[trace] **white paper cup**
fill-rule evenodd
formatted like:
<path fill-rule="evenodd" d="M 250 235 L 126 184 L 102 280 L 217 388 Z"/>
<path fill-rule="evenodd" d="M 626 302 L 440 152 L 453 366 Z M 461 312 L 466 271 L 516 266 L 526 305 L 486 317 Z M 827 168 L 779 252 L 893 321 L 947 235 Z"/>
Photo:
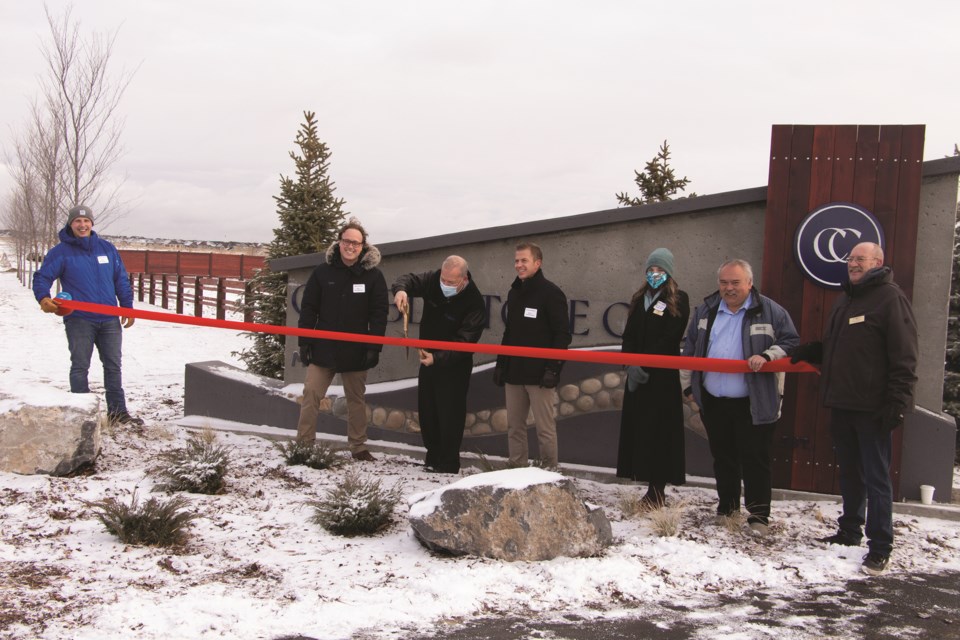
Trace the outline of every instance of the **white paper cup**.
<path fill-rule="evenodd" d="M 935 487 L 930 485 L 920 485 L 920 491 L 921 501 L 923 505 L 928 505 L 932 504 Z"/>

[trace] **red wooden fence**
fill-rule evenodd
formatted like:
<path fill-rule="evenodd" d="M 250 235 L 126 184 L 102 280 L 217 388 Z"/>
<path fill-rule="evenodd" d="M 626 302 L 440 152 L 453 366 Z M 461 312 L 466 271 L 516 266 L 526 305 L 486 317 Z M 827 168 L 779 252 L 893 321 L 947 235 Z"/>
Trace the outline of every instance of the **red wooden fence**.
<path fill-rule="evenodd" d="M 180 251 L 165 251 L 120 249 L 119 252 L 129 273 L 168 274 L 199 276 L 224 277 L 240 279 L 248 279 L 265 266 L 265 258 L 261 256 L 238 254 L 184 252 Z"/>
<path fill-rule="evenodd" d="M 262 256 L 237 254 L 205 253 L 121 249 L 120 254 L 130 278 L 131 284 L 139 301 L 169 309 L 172 301 L 178 314 L 183 314 L 185 302 L 193 304 L 194 316 L 202 317 L 204 308 L 215 308 L 217 319 L 224 319 L 229 306 L 228 294 L 232 294 L 235 300 L 247 300 L 252 291 L 249 280 L 266 263 Z M 244 309 L 244 321 L 252 322 L 252 312 Z M 235 302 L 234 310 L 239 310 L 241 302 Z"/>

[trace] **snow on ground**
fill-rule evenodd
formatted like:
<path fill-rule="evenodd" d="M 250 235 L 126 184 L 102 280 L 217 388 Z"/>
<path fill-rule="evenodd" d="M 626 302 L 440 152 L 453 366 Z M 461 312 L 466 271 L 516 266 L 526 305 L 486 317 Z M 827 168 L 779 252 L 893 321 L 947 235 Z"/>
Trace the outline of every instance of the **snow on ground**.
<path fill-rule="evenodd" d="M 287 467 L 270 441 L 255 435 L 222 433 L 216 437 L 233 452 L 227 492 L 219 496 L 186 495 L 198 514 L 187 549 L 180 551 L 125 546 L 104 530 L 85 503 L 115 495 L 126 502 L 134 491 L 148 496 L 154 480 L 146 472 L 160 452 L 182 445 L 188 432 L 175 421 L 182 416 L 183 364 L 207 359 L 236 363 L 230 353 L 247 347 L 246 339 L 231 331 L 138 320 L 124 335 L 124 377 L 130 410 L 148 422 L 142 430 L 118 428 L 105 435 L 102 456 L 93 475 L 65 478 L 0 474 L 0 638 L 276 638 L 299 635 L 316 638 L 397 638 L 482 617 L 515 615 L 548 619 L 574 615 L 587 619 L 637 616 L 658 603 L 684 603 L 676 615 L 697 620 L 698 607 L 764 588 L 788 602 L 794 595 L 819 589 L 829 592 L 850 579 L 860 579 L 862 548 L 826 547 L 811 540 L 832 531 L 839 507 L 835 502 L 777 501 L 771 537 L 761 539 L 713 523 L 714 495 L 710 489 L 668 487 L 669 500 L 686 503 L 679 536 L 657 537 L 648 516 L 625 517 L 621 497 L 640 488 L 576 480 L 585 500 L 602 507 L 612 523 L 616 544 L 600 557 L 532 563 L 435 556 L 418 544 L 406 523 L 407 503 L 399 505 L 395 524 L 375 537 L 340 538 L 308 522 L 307 500 L 319 498 L 346 472 Z M 0 353 L 1 395 L 41 398 L 67 388 L 68 353 L 60 319 L 43 313 L 13 273 L 0 273 L 0 320 L 4 345 Z M 898 539 L 889 572 L 939 572 L 960 570 L 960 530 L 953 521 L 897 515 L 895 521 Z M 407 498 L 444 486 L 454 478 L 424 473 L 415 455 L 380 455 L 376 463 L 351 463 L 347 468 L 381 480 L 385 487 L 400 485 Z M 747 638 L 752 607 L 747 600 L 741 609 L 727 607 L 713 637 L 727 636 L 731 625 Z M 778 629 L 780 639 L 817 637 L 809 617 Z M 96 360 L 91 375 L 98 392 L 103 392 Z"/>

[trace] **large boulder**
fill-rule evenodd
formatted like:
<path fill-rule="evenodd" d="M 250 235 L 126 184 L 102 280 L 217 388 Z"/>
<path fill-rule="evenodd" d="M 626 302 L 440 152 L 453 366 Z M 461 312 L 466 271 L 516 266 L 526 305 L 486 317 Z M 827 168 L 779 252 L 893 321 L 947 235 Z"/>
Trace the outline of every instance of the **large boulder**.
<path fill-rule="evenodd" d="M 0 393 L 0 471 L 29 474 L 67 475 L 93 463 L 101 451 L 100 400 L 96 394 L 72 394 L 56 389 L 34 387 L 28 390 L 20 389 Z"/>
<path fill-rule="evenodd" d="M 549 560 L 559 556 L 584 557 L 597 555 L 612 542 L 611 526 L 601 509 L 587 504 L 579 497 L 572 479 L 537 468 L 521 468 L 471 475 L 438 490 L 415 495 L 410 498 L 410 522 L 417 538 L 427 547 L 435 551 L 457 555 L 469 554 L 510 561 L 530 561 Z"/>

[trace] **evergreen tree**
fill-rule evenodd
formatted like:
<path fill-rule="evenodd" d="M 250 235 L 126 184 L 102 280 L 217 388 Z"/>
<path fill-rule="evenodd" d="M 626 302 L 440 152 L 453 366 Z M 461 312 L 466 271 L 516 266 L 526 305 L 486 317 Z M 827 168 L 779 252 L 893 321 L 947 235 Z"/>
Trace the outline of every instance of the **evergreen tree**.
<path fill-rule="evenodd" d="M 955 225 L 954 251 L 953 255 L 951 289 L 949 303 L 947 340 L 945 358 L 945 370 L 943 392 L 943 408 L 945 412 L 951 415 L 956 419 L 960 418 L 960 242 L 956 233 L 960 227 L 960 203 L 957 208 L 957 221 Z M 960 430 L 957 434 L 957 461 L 960 465 Z M 960 147 L 955 145 L 953 156 L 960 156 Z"/>
<path fill-rule="evenodd" d="M 635 172 L 635 182 L 640 190 L 640 198 L 632 197 L 626 192 L 615 194 L 620 206 L 637 206 L 671 200 L 676 193 L 683 190 L 691 181 L 686 177 L 677 180 L 673 169 L 669 165 L 670 152 L 668 142 L 665 140 L 657 155 L 647 163 L 644 172 Z M 696 193 L 691 193 L 689 197 L 695 197 Z"/>
<path fill-rule="evenodd" d="M 318 140 L 315 112 L 304 112 L 305 119 L 296 136 L 295 142 L 299 150 L 289 152 L 296 166 L 295 178 L 280 175 L 280 195 L 274 197 L 281 226 L 274 229 L 274 238 L 268 247 L 267 258 L 274 259 L 323 251 L 335 240 L 337 231 L 344 219 L 343 200 L 334 196 L 335 187 L 328 175 L 330 152 L 326 144 Z M 287 273 L 270 271 L 266 266 L 252 280 L 253 295 L 245 303 L 257 323 L 279 326 L 286 325 L 287 291 Z M 284 337 L 274 334 L 252 333 L 253 347 L 236 354 L 252 372 L 282 380 L 284 367 Z"/>

